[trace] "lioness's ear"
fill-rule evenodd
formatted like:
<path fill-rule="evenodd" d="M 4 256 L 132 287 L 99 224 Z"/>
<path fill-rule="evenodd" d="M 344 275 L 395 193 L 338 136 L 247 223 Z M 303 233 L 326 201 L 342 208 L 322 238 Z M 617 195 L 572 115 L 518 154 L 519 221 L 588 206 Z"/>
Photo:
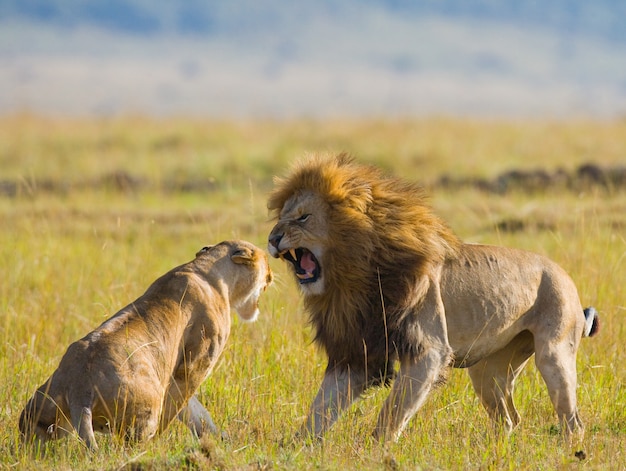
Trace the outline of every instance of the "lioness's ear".
<path fill-rule="evenodd" d="M 196 253 L 196 257 L 197 257 L 209 251 L 213 246 L 205 246 Z"/>
<path fill-rule="evenodd" d="M 234 263 L 239 264 L 252 264 L 254 259 L 252 250 L 248 248 L 237 249 L 231 256 L 231 259 Z"/>

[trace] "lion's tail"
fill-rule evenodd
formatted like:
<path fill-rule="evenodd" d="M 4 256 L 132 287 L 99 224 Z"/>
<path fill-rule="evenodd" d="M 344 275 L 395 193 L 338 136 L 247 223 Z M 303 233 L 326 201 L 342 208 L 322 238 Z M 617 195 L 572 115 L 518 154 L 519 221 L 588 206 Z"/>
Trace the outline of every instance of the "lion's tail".
<path fill-rule="evenodd" d="M 583 332 L 583 337 L 591 337 L 598 333 L 600 326 L 599 315 L 597 311 L 594 307 L 588 307 L 583 310 L 585 318 L 585 328 Z"/>

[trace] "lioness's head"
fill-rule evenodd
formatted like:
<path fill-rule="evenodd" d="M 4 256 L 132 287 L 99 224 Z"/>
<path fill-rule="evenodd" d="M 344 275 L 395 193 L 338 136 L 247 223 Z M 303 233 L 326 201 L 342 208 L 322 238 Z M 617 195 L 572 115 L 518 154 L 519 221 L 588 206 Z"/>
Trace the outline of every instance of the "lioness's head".
<path fill-rule="evenodd" d="M 199 267 L 213 278 L 217 277 L 227 285 L 228 289 L 229 302 L 243 321 L 250 322 L 255 321 L 259 314 L 258 301 L 261 294 L 273 280 L 273 275 L 268 262 L 267 256 L 263 250 L 248 242 L 240 240 L 223 241 L 216 245 L 204 247 L 196 254 L 196 262 Z"/>

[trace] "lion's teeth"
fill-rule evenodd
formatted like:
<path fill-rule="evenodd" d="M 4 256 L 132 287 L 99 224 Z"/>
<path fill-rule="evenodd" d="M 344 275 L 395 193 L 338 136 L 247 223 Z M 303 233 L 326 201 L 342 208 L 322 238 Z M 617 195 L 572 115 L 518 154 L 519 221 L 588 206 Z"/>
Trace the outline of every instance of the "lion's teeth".
<path fill-rule="evenodd" d="M 293 249 L 289 249 L 289 252 L 295 261 L 296 259 L 297 261 L 296 250 L 292 248 Z"/>

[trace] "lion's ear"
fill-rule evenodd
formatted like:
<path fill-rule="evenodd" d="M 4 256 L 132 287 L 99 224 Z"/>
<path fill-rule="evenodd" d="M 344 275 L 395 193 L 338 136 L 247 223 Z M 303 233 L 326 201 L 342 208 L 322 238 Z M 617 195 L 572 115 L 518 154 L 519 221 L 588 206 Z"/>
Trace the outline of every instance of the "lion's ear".
<path fill-rule="evenodd" d="M 248 248 L 241 248 L 232 253 L 231 260 L 236 264 L 244 264 L 249 265 L 253 264 L 254 256 L 253 251 Z"/>

